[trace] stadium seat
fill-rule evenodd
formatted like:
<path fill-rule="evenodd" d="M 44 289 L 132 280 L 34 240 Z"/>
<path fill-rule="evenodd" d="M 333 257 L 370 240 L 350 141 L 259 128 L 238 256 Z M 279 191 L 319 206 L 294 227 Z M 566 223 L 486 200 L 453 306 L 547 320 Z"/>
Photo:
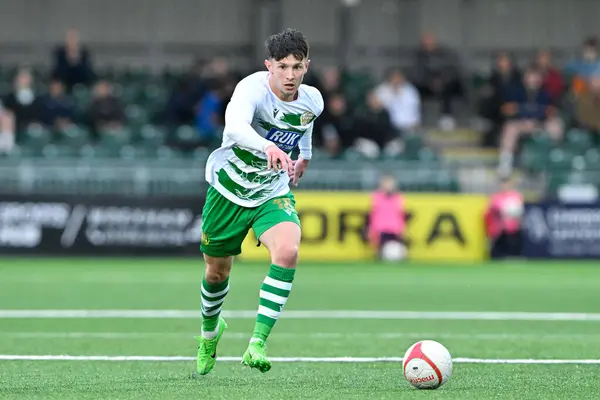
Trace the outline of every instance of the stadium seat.
<path fill-rule="evenodd" d="M 90 133 L 88 129 L 81 126 L 75 125 L 70 125 L 70 126 L 57 130 L 57 138 L 59 143 L 68 146 L 79 148 L 89 143 L 91 139 Z"/>
<path fill-rule="evenodd" d="M 125 114 L 128 122 L 135 130 L 140 128 L 149 122 L 148 114 L 146 110 L 140 106 L 136 104 L 128 104 L 125 109 Z"/>
<path fill-rule="evenodd" d="M 77 156 L 77 152 L 73 147 L 69 146 L 62 145 L 48 144 L 42 150 L 41 154 L 44 158 L 49 159 L 58 159 L 69 158 Z"/>
<path fill-rule="evenodd" d="M 194 127 L 187 125 L 182 125 L 177 128 L 175 132 L 175 139 L 177 144 L 185 146 L 195 146 L 199 141 L 199 137 L 198 133 Z"/>
<path fill-rule="evenodd" d="M 25 129 L 25 131 L 20 134 L 21 138 L 20 140 L 24 146 L 28 147 L 33 149 L 40 150 L 52 141 L 52 133 L 47 129 L 41 125 L 35 124 L 36 125 L 31 125 Z"/>
<path fill-rule="evenodd" d="M 140 146 L 150 148 L 156 148 L 164 144 L 166 139 L 166 131 L 162 128 L 151 124 L 147 124 L 140 128 L 139 134 L 136 140 Z"/>
<path fill-rule="evenodd" d="M 567 132 L 565 136 L 565 140 L 569 147 L 575 150 L 578 150 L 582 152 L 594 146 L 593 139 L 592 135 L 588 132 L 584 130 L 576 129 L 572 129 Z"/>

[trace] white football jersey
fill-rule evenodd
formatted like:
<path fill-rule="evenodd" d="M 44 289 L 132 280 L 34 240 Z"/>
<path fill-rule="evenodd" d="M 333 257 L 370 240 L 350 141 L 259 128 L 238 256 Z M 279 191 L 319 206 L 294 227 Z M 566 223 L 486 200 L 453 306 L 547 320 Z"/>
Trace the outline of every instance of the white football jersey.
<path fill-rule="evenodd" d="M 208 158 L 206 169 L 206 181 L 228 199 L 242 207 L 256 207 L 275 197 L 289 193 L 289 178 L 286 171 L 275 172 L 267 169 L 266 155 L 262 152 L 241 146 L 231 137 L 242 132 L 248 135 L 255 134 L 246 130 L 248 123 L 258 135 L 273 143 L 288 154 L 299 145 L 301 155 L 306 159 L 310 159 L 314 120 L 322 113 L 324 105 L 322 96 L 316 88 L 303 84 L 299 87 L 297 100 L 289 102 L 281 101 L 273 92 L 268 84 L 270 73 L 265 71 L 252 74 L 240 81 L 236 87 L 226 111 L 226 122 L 221 147 L 215 150 Z"/>

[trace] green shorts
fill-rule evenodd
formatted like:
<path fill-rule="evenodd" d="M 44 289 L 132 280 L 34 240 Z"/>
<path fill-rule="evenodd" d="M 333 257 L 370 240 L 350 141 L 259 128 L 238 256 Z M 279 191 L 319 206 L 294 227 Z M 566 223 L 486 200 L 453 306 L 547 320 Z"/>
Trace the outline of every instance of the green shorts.
<path fill-rule="evenodd" d="M 255 208 L 242 207 L 229 200 L 219 193 L 214 187 L 210 186 L 208 190 L 202 213 L 202 239 L 200 250 L 208 256 L 217 257 L 235 256 L 240 254 L 242 243 L 252 227 L 257 238 L 270 228 L 282 222 L 290 221 L 300 225 L 300 221 L 295 206 L 295 199 L 291 192 L 283 196 L 274 198 Z"/>

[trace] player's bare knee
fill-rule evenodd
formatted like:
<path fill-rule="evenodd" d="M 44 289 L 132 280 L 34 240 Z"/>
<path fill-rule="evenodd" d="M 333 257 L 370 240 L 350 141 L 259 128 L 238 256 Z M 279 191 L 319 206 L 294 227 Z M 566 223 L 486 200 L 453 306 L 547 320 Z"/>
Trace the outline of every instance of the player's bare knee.
<path fill-rule="evenodd" d="M 219 283 L 225 281 L 229 275 L 231 269 L 232 259 L 231 257 L 219 258 L 215 257 L 211 257 L 205 256 L 206 268 L 205 275 L 205 279 L 208 283 L 213 284 Z"/>
<path fill-rule="evenodd" d="M 283 244 L 275 248 L 272 255 L 272 262 L 277 265 L 287 268 L 295 268 L 298 260 L 298 250 L 299 246 L 295 243 L 289 244 Z"/>

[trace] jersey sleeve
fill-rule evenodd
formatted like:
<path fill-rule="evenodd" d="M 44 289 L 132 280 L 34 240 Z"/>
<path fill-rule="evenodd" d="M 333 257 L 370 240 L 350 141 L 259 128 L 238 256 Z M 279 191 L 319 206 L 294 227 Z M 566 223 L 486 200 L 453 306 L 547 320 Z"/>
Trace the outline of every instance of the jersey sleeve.
<path fill-rule="evenodd" d="M 312 157 L 312 137 L 314 126 L 314 119 L 298 143 L 300 155 L 304 160 L 310 160 Z M 320 92 L 315 88 L 313 95 L 312 93 L 313 111 L 315 115 L 315 120 L 321 115 L 324 109 L 324 103 L 323 98 Z"/>
<path fill-rule="evenodd" d="M 251 124 L 259 101 L 263 90 L 258 89 L 252 85 L 252 81 L 242 80 L 236 87 L 225 113 L 225 126 L 223 134 L 239 145 L 246 148 L 258 151 L 264 152 L 267 146 L 274 144 L 260 135 L 252 128 Z"/>

